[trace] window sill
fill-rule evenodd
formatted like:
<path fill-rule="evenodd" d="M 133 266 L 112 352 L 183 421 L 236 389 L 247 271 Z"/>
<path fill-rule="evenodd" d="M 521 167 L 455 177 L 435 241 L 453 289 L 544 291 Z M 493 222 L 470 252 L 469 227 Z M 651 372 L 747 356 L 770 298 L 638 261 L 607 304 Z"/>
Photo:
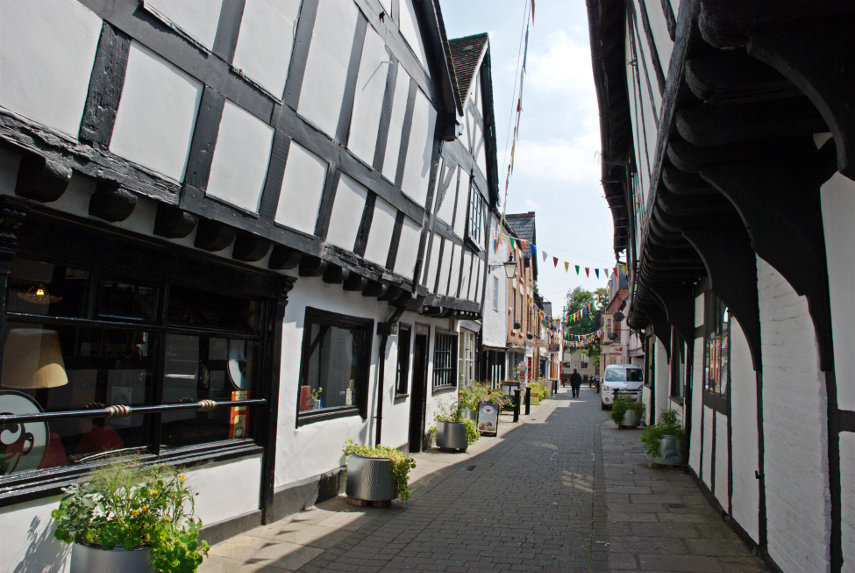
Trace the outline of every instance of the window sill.
<path fill-rule="evenodd" d="M 457 387 L 454 385 L 447 385 L 445 386 L 439 386 L 433 387 L 432 395 L 437 395 L 446 393 L 457 390 Z"/>
<path fill-rule="evenodd" d="M 410 395 L 407 393 L 403 394 L 396 394 L 394 399 L 394 403 L 399 403 L 404 401 L 408 399 Z"/>
<path fill-rule="evenodd" d="M 296 424 L 297 427 L 333 419 L 361 415 L 360 409 L 355 406 L 342 406 L 344 407 L 329 408 L 317 410 L 309 410 L 298 413 Z"/>
<path fill-rule="evenodd" d="M 722 414 L 727 414 L 727 395 L 706 390 L 703 390 L 703 404 Z"/>
<path fill-rule="evenodd" d="M 671 396 L 669 397 L 670 401 L 671 401 L 680 405 L 684 405 L 684 398 L 681 396 Z"/>

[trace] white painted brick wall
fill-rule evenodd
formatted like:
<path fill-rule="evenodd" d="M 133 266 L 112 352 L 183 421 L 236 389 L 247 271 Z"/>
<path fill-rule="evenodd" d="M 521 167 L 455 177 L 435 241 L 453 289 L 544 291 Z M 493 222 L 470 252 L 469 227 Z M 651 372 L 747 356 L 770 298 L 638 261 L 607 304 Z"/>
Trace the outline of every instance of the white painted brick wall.
<path fill-rule="evenodd" d="M 715 411 L 708 407 L 702 405 L 703 417 L 703 434 L 702 469 L 701 480 L 710 488 L 712 481 L 712 447 L 713 425 L 712 421 Z"/>
<path fill-rule="evenodd" d="M 715 431 L 716 437 L 715 458 L 715 497 L 724 509 L 728 510 L 728 471 L 729 467 L 727 438 L 727 426 L 728 420 L 726 414 L 715 412 Z"/>
<path fill-rule="evenodd" d="M 731 379 L 730 387 L 731 397 L 732 453 L 733 477 L 732 512 L 733 517 L 755 542 L 759 541 L 758 532 L 759 485 L 754 473 L 758 469 L 757 402 L 756 374 L 753 368 L 750 353 L 746 338 L 739 323 L 734 318 L 731 322 L 731 353 L 730 357 Z"/>
<path fill-rule="evenodd" d="M 816 572 L 828 570 L 830 520 L 826 448 L 827 438 L 825 385 L 819 371 L 816 339 L 805 299 L 798 296 L 780 274 L 763 260 L 757 258 L 758 286 L 763 364 L 763 397 L 768 544 L 770 557 L 785 571 Z"/>
<path fill-rule="evenodd" d="M 855 571 L 855 434 L 849 432 L 841 433 L 840 439 L 842 496 L 842 541 L 844 562 L 843 571 L 851 573 Z"/>

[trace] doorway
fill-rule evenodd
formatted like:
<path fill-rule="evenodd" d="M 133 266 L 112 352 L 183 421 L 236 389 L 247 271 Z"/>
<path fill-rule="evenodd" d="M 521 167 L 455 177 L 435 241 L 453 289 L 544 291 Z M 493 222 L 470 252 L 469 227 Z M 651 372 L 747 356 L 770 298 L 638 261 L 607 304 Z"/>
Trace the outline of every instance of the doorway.
<path fill-rule="evenodd" d="M 413 377 L 410 398 L 409 453 L 422 452 L 425 433 L 425 417 L 427 386 L 427 374 L 429 339 L 429 326 L 416 324 L 413 351 Z"/>

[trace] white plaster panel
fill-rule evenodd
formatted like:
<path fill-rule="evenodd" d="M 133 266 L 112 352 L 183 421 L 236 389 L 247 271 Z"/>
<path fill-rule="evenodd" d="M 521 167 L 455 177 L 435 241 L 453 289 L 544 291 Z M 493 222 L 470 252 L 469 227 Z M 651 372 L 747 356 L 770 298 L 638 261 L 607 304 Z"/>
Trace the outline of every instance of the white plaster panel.
<path fill-rule="evenodd" d="M 218 198 L 248 211 L 257 213 L 266 177 L 274 130 L 270 125 L 264 123 L 240 107 L 226 100 L 221 120 L 206 193 L 210 196 Z"/>
<path fill-rule="evenodd" d="M 837 385 L 837 404 L 840 409 L 855 410 L 855 298 L 852 294 L 855 290 L 855 226 L 852 221 L 855 210 L 855 183 L 838 172 L 821 187 L 821 198 L 829 287 L 834 354 Z"/>
<path fill-rule="evenodd" d="M 727 423 L 727 416 L 719 412 L 714 413 L 716 422 L 715 475 L 715 497 L 724 509 L 728 507 L 728 468 Z"/>
<path fill-rule="evenodd" d="M 274 483 L 277 488 L 339 468 L 345 461 L 341 451 L 344 442 L 349 439 L 362 443 L 373 441 L 373 425 L 356 415 L 295 427 L 305 314 L 307 306 L 358 318 L 368 318 L 375 321 L 385 320 L 391 312 L 389 306 L 364 297 L 358 292 L 344 292 L 339 285 L 328 285 L 318 278 L 305 277 L 298 280 L 290 293 L 283 323 L 282 355 L 280 375 L 279 415 L 277 429 L 277 454 Z M 374 412 L 376 407 L 376 386 L 379 345 L 374 343 L 377 337 L 369 336 L 371 342 L 368 395 L 368 412 Z M 387 362 L 387 371 L 394 371 Z"/>
<path fill-rule="evenodd" d="M 692 420 L 696 422 L 692 423 L 691 431 L 689 457 L 689 464 L 698 476 L 699 474 L 701 455 L 701 426 L 698 422 L 701 418 L 703 406 L 702 402 L 703 390 L 703 338 L 694 339 L 693 350 L 693 362 L 694 366 L 692 376 L 693 391 L 692 393 L 693 399 L 690 405 L 692 409 Z"/>
<path fill-rule="evenodd" d="M 764 462 L 767 508 L 767 537 L 770 556 L 782 569 L 805 572 L 827 571 L 828 558 L 830 511 L 827 448 L 827 407 L 824 377 L 819 369 L 816 338 L 805 298 L 798 295 L 781 275 L 761 258 L 757 262 L 761 346 L 763 363 Z"/>
<path fill-rule="evenodd" d="M 441 204 L 437 205 L 437 217 L 449 224 L 453 223 L 454 211 L 454 203 L 457 192 L 458 182 L 460 174 L 460 170 L 456 167 L 454 167 L 448 188 L 442 198 Z M 436 198 L 439 202 L 440 197 Z M 438 176 L 438 185 L 440 178 Z M 442 173 L 441 169 L 439 172 Z"/>
<path fill-rule="evenodd" d="M 655 53 L 651 54 L 650 47 L 646 40 L 646 33 L 641 25 L 640 20 L 636 29 L 636 49 L 641 55 L 643 59 L 643 66 L 641 60 L 638 61 L 638 70 L 641 76 L 641 84 L 644 88 L 642 94 L 646 104 L 653 110 L 654 118 L 661 108 L 662 101 L 662 97 L 653 62 L 653 58 L 658 58 L 658 54 Z M 649 98 L 651 89 L 653 97 L 652 102 Z M 649 82 L 650 89 L 646 89 Z"/>
<path fill-rule="evenodd" d="M 402 191 L 414 199 L 417 204 L 424 206 L 429 185 L 434 139 L 434 131 L 436 120 L 436 112 L 428 99 L 420 90 L 416 90 L 410 134 L 401 187 Z"/>
<path fill-rule="evenodd" d="M 339 120 L 357 15 L 355 4 L 351 2 L 319 2 L 297 110 L 299 114 L 315 125 L 331 137 L 334 137 Z"/>
<path fill-rule="evenodd" d="M 453 297 L 457 297 L 460 281 L 460 265 L 462 253 L 462 249 L 460 245 L 456 244 L 453 247 L 450 270 L 450 279 L 447 294 Z"/>
<path fill-rule="evenodd" d="M 213 47 L 217 29 L 222 0 L 144 0 L 143 4 L 146 9 L 160 16 L 177 27 L 209 49 Z"/>
<path fill-rule="evenodd" d="M 675 21 L 679 21 L 679 12 L 681 4 L 681 0 L 670 0 L 670 4 L 675 18 Z"/>
<path fill-rule="evenodd" d="M 673 42 L 668 31 L 667 23 L 661 2 L 656 0 L 645 2 L 649 22 L 661 67 L 666 78 L 668 77 L 668 73 L 671 55 L 673 50 Z"/>
<path fill-rule="evenodd" d="M 260 507 L 261 466 L 262 462 L 260 455 L 235 460 L 200 466 L 186 472 L 187 481 L 197 494 L 194 499 L 196 517 L 200 518 L 206 527 L 256 510 Z"/>
<path fill-rule="evenodd" d="M 639 76 L 637 72 L 637 66 L 626 66 L 627 85 L 631 86 L 630 103 L 629 107 L 631 124 L 633 129 L 633 141 L 639 178 L 639 190 L 641 191 L 642 205 L 646 205 L 646 199 L 648 192 L 650 177 L 650 159 L 647 149 L 647 143 L 641 123 L 643 119 L 641 109 L 642 105 L 639 94 Z M 631 61 L 637 57 L 631 50 L 631 44 L 627 40 L 625 48 L 626 61 Z M 626 27 L 627 36 L 633 33 L 628 21 Z"/>
<path fill-rule="evenodd" d="M 483 125 L 480 121 L 475 124 L 474 136 L 475 144 L 474 153 L 477 165 L 483 175 L 487 176 L 486 142 L 484 134 Z"/>
<path fill-rule="evenodd" d="M 699 327 L 704 325 L 704 321 L 705 315 L 704 311 L 705 307 L 705 297 L 702 293 L 701 295 L 695 297 L 694 306 L 694 326 Z"/>
<path fill-rule="evenodd" d="M 462 238 L 464 234 L 465 230 L 466 217 L 468 208 L 471 179 L 468 173 L 459 167 L 459 182 L 457 194 L 458 194 L 456 213 L 453 229 L 456 235 Z"/>
<path fill-rule="evenodd" d="M 382 199 L 376 198 L 373 216 L 366 246 L 365 258 L 381 266 L 385 267 L 387 261 L 397 210 L 390 204 Z"/>
<path fill-rule="evenodd" d="M 423 42 L 418 27 L 417 20 L 412 2 L 414 0 L 402 0 L 400 7 L 400 20 L 399 25 L 401 33 L 420 62 L 426 73 L 428 72 L 427 59 Z"/>
<path fill-rule="evenodd" d="M 760 471 L 758 463 L 757 398 L 756 375 L 753 369 L 748 343 L 740 324 L 732 318 L 730 333 L 730 361 L 731 379 L 730 383 L 731 407 L 733 484 L 732 503 L 732 514 L 736 520 L 756 543 L 759 539 L 759 520 L 758 516 L 759 500 L 759 483 L 753 472 Z"/>
<path fill-rule="evenodd" d="M 443 239 L 439 239 L 439 236 L 435 236 L 434 241 L 435 248 L 438 248 L 439 244 L 444 243 L 442 254 L 438 261 L 439 274 L 438 285 L 435 294 L 443 295 L 447 294 L 448 286 L 448 280 L 451 266 L 452 252 L 451 243 L 448 241 Z M 428 284 L 429 288 L 432 288 L 432 284 Z"/>
<path fill-rule="evenodd" d="M 338 185 L 331 215 L 327 237 L 326 241 L 352 252 L 361 221 L 361 217 L 367 195 L 367 191 L 364 187 L 348 176 L 342 174 Z"/>
<path fill-rule="evenodd" d="M 252 79 L 277 98 L 281 98 L 284 88 L 292 51 L 300 0 L 254 0 L 245 4 L 241 21 L 239 34 L 233 59 L 233 66 Z"/>
<path fill-rule="evenodd" d="M 370 25 L 367 29 L 362 52 L 353 105 L 348 142 L 348 148 L 359 158 L 369 165 L 373 165 L 386 82 L 389 70 L 389 57 L 384 42 Z"/>
<path fill-rule="evenodd" d="M 385 152 L 382 175 L 391 182 L 395 181 L 402 138 L 403 123 L 405 115 L 410 83 L 410 77 L 399 63 L 397 70 L 395 89 Z"/>
<path fill-rule="evenodd" d="M 404 217 L 396 258 L 394 265 L 394 272 L 407 278 L 413 277 L 416 262 L 418 255 L 419 244 L 421 236 L 421 228 L 414 220 Z"/>
<path fill-rule="evenodd" d="M 61 496 L 57 495 L 0 508 L 0 539 L 2 539 L 2 552 L 0 552 L 0 573 L 11 573 L 43 571 L 54 573 L 65 573 L 69 571 L 71 550 L 72 546 L 55 539 L 52 523 L 51 511 L 58 507 Z"/>
<path fill-rule="evenodd" d="M 841 432 L 840 439 L 841 498 L 842 544 L 843 548 L 844 570 L 851 573 L 855 568 L 855 518 L 855 435 L 851 432 Z"/>
<path fill-rule="evenodd" d="M 87 8 L 72 0 L 46 0 L 38 2 L 11 0 L 0 0 L 0 105 L 32 120 L 76 138 L 88 91 L 89 80 L 101 29 L 101 20 Z"/>
<path fill-rule="evenodd" d="M 202 93 L 202 84 L 134 41 L 130 48 L 123 89 L 117 113 L 110 146 L 112 152 L 153 170 L 178 182 L 183 180 L 197 111 Z"/>
<path fill-rule="evenodd" d="M 712 474 L 711 470 L 712 464 L 712 457 L 713 453 L 712 448 L 713 422 L 715 411 L 708 407 L 703 406 L 703 448 L 702 457 L 703 473 L 701 477 L 703 482 L 709 487 L 711 486 Z"/>
<path fill-rule="evenodd" d="M 310 152 L 292 140 L 289 147 L 287 160 L 281 188 L 275 221 L 308 234 L 314 234 L 318 211 L 322 196 L 327 172 L 328 165 L 326 161 Z"/>
<path fill-rule="evenodd" d="M 470 293 L 470 299 L 475 301 L 475 302 L 480 304 L 483 290 L 482 286 L 483 274 L 483 261 L 480 257 L 475 259 L 475 273 L 476 271 L 475 280 L 475 291 Z"/>
<path fill-rule="evenodd" d="M 433 243 L 429 257 L 429 262 L 423 276 L 425 277 L 423 284 L 427 288 L 430 293 L 434 294 L 434 287 L 438 270 L 440 265 L 439 260 L 439 249 L 442 241 L 436 234 L 433 238 Z"/>
<path fill-rule="evenodd" d="M 464 248 L 463 253 L 463 267 L 461 272 L 459 298 L 464 300 L 469 298 L 470 281 L 472 260 L 471 252 Z"/>
<path fill-rule="evenodd" d="M 655 403 L 654 421 L 658 420 L 661 413 L 665 410 L 669 408 L 670 403 L 668 395 L 670 387 L 670 365 L 668 359 L 668 354 L 665 347 L 657 337 L 656 342 L 656 358 L 654 362 L 655 378 L 654 390 L 656 394 Z M 617 359 L 614 363 L 618 363 Z"/>

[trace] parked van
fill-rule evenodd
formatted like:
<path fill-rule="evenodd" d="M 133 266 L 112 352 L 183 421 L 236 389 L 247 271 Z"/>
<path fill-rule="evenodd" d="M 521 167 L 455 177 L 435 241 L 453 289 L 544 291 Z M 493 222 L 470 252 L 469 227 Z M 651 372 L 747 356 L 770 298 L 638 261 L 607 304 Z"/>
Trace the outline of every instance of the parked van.
<path fill-rule="evenodd" d="M 633 398 L 637 401 L 641 401 L 642 389 L 644 384 L 643 375 L 643 371 L 642 366 L 631 364 L 606 365 L 604 377 L 601 383 L 601 409 L 609 409 L 614 402 L 615 392 L 619 392 L 621 396 L 629 396 Z"/>

